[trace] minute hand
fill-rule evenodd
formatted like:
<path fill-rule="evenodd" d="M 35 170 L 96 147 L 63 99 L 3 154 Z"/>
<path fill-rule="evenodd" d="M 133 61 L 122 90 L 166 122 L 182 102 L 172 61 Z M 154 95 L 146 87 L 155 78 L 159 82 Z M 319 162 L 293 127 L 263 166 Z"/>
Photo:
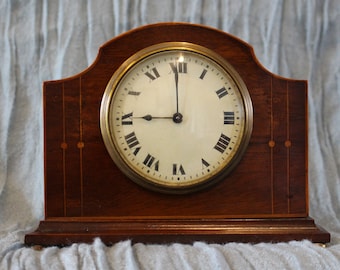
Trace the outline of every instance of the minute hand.
<path fill-rule="evenodd" d="M 179 111 L 179 106 L 178 91 L 178 71 L 176 66 L 173 67 L 173 68 L 175 79 L 176 96 L 176 112 L 178 115 Z"/>
<path fill-rule="evenodd" d="M 181 113 L 179 113 L 179 101 L 178 84 L 178 78 L 179 80 L 178 69 L 176 63 L 170 63 L 171 67 L 174 73 L 175 82 L 176 100 L 176 113 L 174 114 L 172 118 L 175 123 L 177 123 L 177 124 L 182 122 L 183 117 Z"/>

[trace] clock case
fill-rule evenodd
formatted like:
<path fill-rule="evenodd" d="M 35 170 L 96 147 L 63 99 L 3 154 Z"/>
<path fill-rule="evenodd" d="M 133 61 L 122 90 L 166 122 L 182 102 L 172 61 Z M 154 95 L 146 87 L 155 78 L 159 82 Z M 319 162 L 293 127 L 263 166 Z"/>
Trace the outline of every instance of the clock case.
<path fill-rule="evenodd" d="M 100 237 L 106 245 L 129 239 L 135 242 L 158 243 L 206 241 L 210 243 L 239 242 L 274 242 L 306 239 L 320 243 L 330 242 L 330 234 L 316 226 L 308 213 L 308 156 L 307 81 L 286 79 L 269 72 L 258 62 L 250 45 L 231 35 L 209 27 L 183 23 L 161 23 L 141 27 L 122 34 L 102 46 L 94 63 L 82 73 L 66 79 L 44 82 L 44 146 L 45 168 L 45 219 L 41 221 L 37 230 L 25 236 L 25 244 L 30 245 L 69 245 L 76 242 L 91 243 L 95 237 Z M 239 74 L 247 86 L 253 105 L 253 129 L 249 144 L 240 162 L 226 178 L 209 188 L 194 193 L 179 195 L 158 193 L 139 186 L 125 176 L 114 163 L 105 148 L 100 129 L 100 107 L 103 94 L 112 75 L 127 58 L 144 48 L 158 43 L 174 41 L 194 43 L 211 49 L 228 61 Z"/>

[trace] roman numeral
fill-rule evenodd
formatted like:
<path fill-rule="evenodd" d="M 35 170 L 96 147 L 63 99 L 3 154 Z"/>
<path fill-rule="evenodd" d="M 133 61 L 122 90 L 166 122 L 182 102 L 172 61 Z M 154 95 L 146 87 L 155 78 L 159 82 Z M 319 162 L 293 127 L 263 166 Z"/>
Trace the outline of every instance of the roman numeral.
<path fill-rule="evenodd" d="M 217 143 L 214 147 L 214 149 L 215 149 L 220 152 L 223 153 L 226 149 L 229 144 L 230 140 L 231 139 L 222 133 Z"/>
<path fill-rule="evenodd" d="M 210 165 L 207 161 L 202 158 L 201 160 L 202 164 L 202 170 L 210 166 Z"/>
<path fill-rule="evenodd" d="M 133 112 L 126 114 L 122 116 L 121 121 L 122 121 L 122 125 L 132 125 L 133 123 L 132 119 L 133 113 Z"/>
<path fill-rule="evenodd" d="M 174 164 L 173 165 L 173 175 L 177 175 L 182 174 L 180 175 L 185 175 L 185 173 L 184 169 L 182 165 Z"/>
<path fill-rule="evenodd" d="M 234 112 L 224 112 L 224 124 L 234 124 L 235 118 Z"/>
<path fill-rule="evenodd" d="M 149 154 L 148 153 L 145 159 L 144 158 L 143 164 L 150 168 L 153 167 L 155 171 L 158 171 L 159 169 L 159 160 L 156 160 L 155 157 L 154 157 Z"/>
<path fill-rule="evenodd" d="M 156 80 L 155 79 L 160 77 L 160 76 L 156 68 L 152 68 L 150 71 L 150 72 L 143 73 L 152 80 Z"/>
<path fill-rule="evenodd" d="M 141 92 L 133 91 L 129 91 L 128 93 L 129 95 L 138 96 L 142 93 Z"/>
<path fill-rule="evenodd" d="M 222 87 L 222 88 L 216 91 L 216 93 L 220 99 L 228 94 L 228 93 L 225 87 Z"/>
<path fill-rule="evenodd" d="M 208 70 L 204 69 L 199 77 L 199 78 L 203 80 L 207 72 L 207 71 Z"/>
<path fill-rule="evenodd" d="M 171 68 L 174 73 L 187 73 L 187 63 L 185 62 L 176 62 L 174 63 L 170 63 Z"/>
<path fill-rule="evenodd" d="M 129 134 L 125 136 L 125 139 L 129 147 L 130 148 L 131 148 L 139 144 L 139 143 L 136 136 L 134 132 L 133 132 L 129 133 Z"/>
<path fill-rule="evenodd" d="M 141 148 L 140 145 L 139 147 L 135 147 L 139 145 L 139 142 L 138 141 L 136 136 L 134 132 L 132 132 L 130 133 L 129 134 L 125 136 L 126 143 L 127 143 L 129 148 L 132 150 L 134 150 L 133 154 L 136 155 L 137 155 L 137 154 Z"/>
<path fill-rule="evenodd" d="M 141 148 L 142 147 L 136 147 L 133 152 L 134 155 L 136 156 L 139 151 Z"/>

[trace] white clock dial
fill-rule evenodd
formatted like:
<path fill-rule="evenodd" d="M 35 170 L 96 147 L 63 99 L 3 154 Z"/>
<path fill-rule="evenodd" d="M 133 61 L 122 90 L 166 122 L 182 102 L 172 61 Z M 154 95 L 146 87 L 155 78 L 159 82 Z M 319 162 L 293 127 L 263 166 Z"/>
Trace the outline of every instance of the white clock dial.
<path fill-rule="evenodd" d="M 225 174 L 234 166 L 244 151 L 249 139 L 251 130 L 251 102 L 245 86 L 236 73 L 224 62 L 216 60 L 213 53 L 195 45 L 175 46 L 166 45 L 149 48 L 130 59 L 116 73 L 111 80 L 107 88 L 103 99 L 101 121 L 104 141 L 112 157 L 124 172 L 134 180 L 144 186 L 153 187 L 162 191 L 187 191 L 192 190 L 199 186 L 203 186 Z"/>

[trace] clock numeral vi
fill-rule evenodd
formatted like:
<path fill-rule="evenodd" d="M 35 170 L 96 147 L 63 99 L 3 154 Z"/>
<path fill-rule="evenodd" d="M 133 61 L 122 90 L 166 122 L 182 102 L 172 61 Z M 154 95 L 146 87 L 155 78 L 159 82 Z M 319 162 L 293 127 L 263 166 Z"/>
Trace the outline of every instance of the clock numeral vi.
<path fill-rule="evenodd" d="M 173 164 L 173 169 L 172 171 L 173 175 L 178 175 L 182 174 L 180 175 L 185 175 L 185 172 L 183 166 L 180 164 Z"/>
<path fill-rule="evenodd" d="M 150 71 L 149 73 L 149 71 L 144 73 L 144 74 L 152 80 L 156 80 L 155 79 L 160 77 L 159 73 L 156 68 L 152 68 Z"/>
<path fill-rule="evenodd" d="M 220 152 L 223 153 L 226 149 L 228 146 L 230 142 L 230 138 L 222 133 L 217 143 L 214 147 L 214 149 L 215 149 Z"/>
<path fill-rule="evenodd" d="M 234 124 L 235 118 L 234 112 L 224 112 L 224 124 Z"/>

